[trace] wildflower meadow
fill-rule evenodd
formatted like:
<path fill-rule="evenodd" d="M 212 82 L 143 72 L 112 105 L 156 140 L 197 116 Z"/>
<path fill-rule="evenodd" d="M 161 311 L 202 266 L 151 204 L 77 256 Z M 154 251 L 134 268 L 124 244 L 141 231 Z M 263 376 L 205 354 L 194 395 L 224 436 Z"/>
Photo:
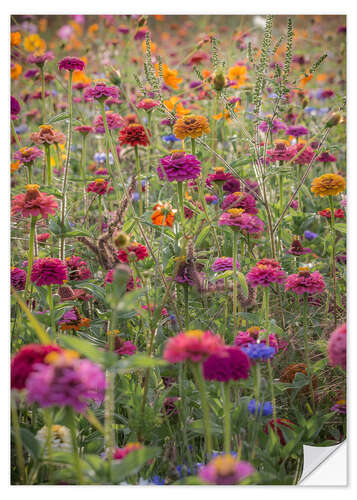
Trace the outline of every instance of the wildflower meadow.
<path fill-rule="evenodd" d="M 72 15 L 11 15 L 11 152 L 11 307 L 10 330 L 11 358 L 11 485 L 296 485 L 303 470 L 303 445 L 332 447 L 346 438 L 346 16 Z"/>

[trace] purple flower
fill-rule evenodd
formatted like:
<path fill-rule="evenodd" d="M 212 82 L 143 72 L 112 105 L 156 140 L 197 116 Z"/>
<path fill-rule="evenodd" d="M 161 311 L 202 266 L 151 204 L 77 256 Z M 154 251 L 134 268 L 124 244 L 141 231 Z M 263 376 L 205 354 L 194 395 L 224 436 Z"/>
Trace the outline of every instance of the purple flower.
<path fill-rule="evenodd" d="M 224 212 L 221 216 L 218 223 L 220 225 L 228 225 L 233 229 L 237 228 L 249 234 L 261 234 L 264 228 L 264 223 L 259 217 L 245 213 L 238 214 L 230 212 L 236 210 L 238 211 L 242 209 L 231 209 L 227 212 Z"/>
<path fill-rule="evenodd" d="M 260 343 L 258 344 L 251 344 L 246 347 L 242 347 L 242 349 L 247 355 L 251 360 L 256 361 L 268 360 L 274 356 L 276 352 L 273 346 L 268 346 L 264 343 Z"/>
<path fill-rule="evenodd" d="M 307 229 L 304 233 L 305 240 L 306 239 L 310 241 L 313 240 L 317 237 L 318 237 L 318 234 L 310 231 L 308 230 Z"/>
<path fill-rule="evenodd" d="M 254 467 L 249 462 L 239 461 L 232 455 L 219 455 L 206 465 L 199 468 L 198 474 L 201 479 L 209 484 L 224 485 L 233 485 L 238 484 L 243 480 L 253 474 L 255 471 Z"/>
<path fill-rule="evenodd" d="M 25 289 L 26 277 L 26 273 L 27 272 L 22 269 L 16 267 L 12 267 L 11 270 L 11 275 L 10 277 L 11 281 L 11 285 L 15 290 L 20 291 Z"/>
<path fill-rule="evenodd" d="M 55 406 L 70 406 L 75 410 L 82 413 L 86 410 L 91 399 L 99 404 L 103 401 L 106 387 L 105 374 L 99 366 L 86 359 L 77 359 L 69 358 L 65 356 L 57 355 L 54 361 L 51 360 L 51 364 L 38 364 L 34 367 L 34 371 L 28 378 L 26 384 L 29 405 L 35 401 L 39 406 L 44 408 Z"/>
<path fill-rule="evenodd" d="M 181 182 L 188 179 L 196 179 L 200 175 L 201 169 L 201 163 L 195 155 L 187 154 L 183 151 L 179 151 L 160 159 L 160 165 L 157 170 L 160 179 L 166 179 L 170 182 L 176 181 Z"/>
<path fill-rule="evenodd" d="M 233 270 L 233 258 L 231 257 L 220 257 L 222 258 L 217 258 L 213 263 L 211 269 L 215 272 L 223 272 L 229 270 Z M 237 269 L 241 268 L 240 267 L 239 263 L 237 260 L 236 265 Z"/>
<path fill-rule="evenodd" d="M 105 100 L 110 97 L 117 98 L 119 94 L 118 88 L 113 86 L 106 86 L 105 83 L 97 83 L 94 88 L 89 88 L 85 90 L 84 97 L 84 101 L 89 102 L 94 100 Z"/>
<path fill-rule="evenodd" d="M 58 66 L 58 68 L 61 72 L 61 70 L 74 71 L 82 71 L 85 67 L 85 62 L 80 59 L 76 57 L 72 57 L 68 56 L 59 61 Z"/>
<path fill-rule="evenodd" d="M 287 126 L 282 122 L 280 120 L 274 119 L 272 122 L 271 128 L 270 129 L 272 133 L 276 133 L 280 130 L 283 130 L 287 128 Z M 258 127 L 261 131 L 266 132 L 267 132 L 269 127 L 269 123 L 266 121 L 264 122 L 262 122 Z"/>
<path fill-rule="evenodd" d="M 10 100 L 11 114 L 11 119 L 14 120 L 18 118 L 18 114 L 20 113 L 21 109 L 20 105 L 16 98 L 12 96 L 11 96 Z"/>
<path fill-rule="evenodd" d="M 308 134 L 310 132 L 304 126 L 300 125 L 293 125 L 289 127 L 288 127 L 286 131 L 286 135 L 291 135 L 295 137 L 297 137 Z"/>
<path fill-rule="evenodd" d="M 59 285 L 63 284 L 63 281 L 68 279 L 67 268 L 66 264 L 61 260 L 56 258 L 46 257 L 47 258 L 37 259 L 34 263 L 32 268 L 31 277 L 31 281 L 37 286 L 59 284 Z"/>
<path fill-rule="evenodd" d="M 227 382 L 230 380 L 248 379 L 250 368 L 250 362 L 248 357 L 245 352 L 238 347 L 234 346 L 225 346 L 224 351 L 218 354 L 213 354 L 206 359 L 203 365 L 203 372 L 205 380 L 213 380 L 221 382 Z"/>
<path fill-rule="evenodd" d="M 33 53 L 28 56 L 27 61 L 28 62 L 32 64 L 35 64 L 40 67 L 44 65 L 46 61 L 52 60 L 54 59 L 54 55 L 52 51 L 47 51 L 49 52 L 44 52 L 43 54 L 39 54 Z"/>
<path fill-rule="evenodd" d="M 271 402 L 266 402 L 262 405 L 261 403 L 257 403 L 255 399 L 252 399 L 248 404 L 248 412 L 254 415 L 271 416 L 273 412 L 273 410 Z"/>

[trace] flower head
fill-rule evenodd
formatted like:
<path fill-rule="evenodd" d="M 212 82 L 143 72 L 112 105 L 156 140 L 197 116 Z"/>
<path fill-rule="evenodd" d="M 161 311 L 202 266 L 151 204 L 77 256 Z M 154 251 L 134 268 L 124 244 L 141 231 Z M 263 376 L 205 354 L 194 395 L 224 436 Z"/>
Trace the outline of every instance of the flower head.
<path fill-rule="evenodd" d="M 188 154 L 183 151 L 173 151 L 171 155 L 166 156 L 160 159 L 160 165 L 157 170 L 160 179 L 166 179 L 170 182 L 176 181 L 181 182 L 190 179 L 196 179 L 200 175 L 201 169 L 201 163 L 195 155 Z"/>
<path fill-rule="evenodd" d="M 309 241 L 314 240 L 317 236 L 318 238 L 318 234 L 308 230 L 307 229 L 304 233 L 304 237 Z"/>
<path fill-rule="evenodd" d="M 71 355 L 67 356 L 56 353 L 56 356 L 50 355 L 46 357 L 48 364 L 42 364 L 35 366 L 33 371 L 27 379 L 26 386 L 28 393 L 28 403 L 36 402 L 39 406 L 44 408 L 55 406 L 61 407 L 66 406 L 71 406 L 76 411 L 83 413 L 91 400 L 99 404 L 103 401 L 106 386 L 105 375 L 101 368 L 97 365 L 86 359 L 79 359 Z"/>
<path fill-rule="evenodd" d="M 266 345 L 265 343 L 252 343 L 246 347 L 242 347 L 242 349 L 252 361 L 256 362 L 257 361 L 265 361 L 272 358 L 276 352 L 274 347 Z"/>
<path fill-rule="evenodd" d="M 328 344 L 328 353 L 329 361 L 332 366 L 341 366 L 346 371 L 346 336 L 347 332 L 345 323 L 332 332 Z"/>
<path fill-rule="evenodd" d="M 40 67 L 42 67 L 45 63 L 46 62 L 54 59 L 54 55 L 52 51 L 49 51 L 45 52 L 35 52 L 29 55 L 26 61 L 32 64 L 35 64 Z"/>
<path fill-rule="evenodd" d="M 109 130 L 115 130 L 121 128 L 124 124 L 124 120 L 121 115 L 118 114 L 113 111 L 107 111 L 105 114 L 108 127 Z M 105 129 L 103 121 L 103 117 L 100 115 L 94 120 L 93 124 L 95 128 L 95 132 L 100 134 L 104 134 L 105 133 Z"/>
<path fill-rule="evenodd" d="M 304 126 L 298 125 L 292 125 L 286 129 L 286 135 L 290 135 L 296 137 L 297 137 L 308 134 L 310 132 Z"/>
<path fill-rule="evenodd" d="M 244 209 L 237 208 L 233 208 L 222 214 L 218 222 L 219 225 L 227 225 L 234 229 L 240 230 L 244 233 L 260 235 L 263 231 L 264 227 L 264 222 L 257 216 L 245 213 Z"/>
<path fill-rule="evenodd" d="M 67 269 L 66 264 L 61 260 L 56 258 L 46 257 L 44 258 L 35 260 L 32 268 L 31 275 L 31 281 L 37 286 L 52 285 L 56 284 L 61 285 L 64 281 L 68 279 Z"/>
<path fill-rule="evenodd" d="M 108 182 L 106 179 L 98 178 L 92 182 L 88 184 L 86 188 L 87 192 L 93 192 L 101 196 L 112 190 L 112 188 L 108 187 Z"/>
<path fill-rule="evenodd" d="M 118 250 L 117 257 L 120 262 L 128 263 L 133 257 L 136 262 L 144 259 L 149 256 L 146 246 L 143 245 L 136 242 L 133 242 L 125 248 Z"/>
<path fill-rule="evenodd" d="M 175 216 L 175 211 L 173 211 L 171 205 L 168 203 L 163 204 L 159 203 L 154 206 L 154 211 L 151 217 L 152 224 L 161 226 L 162 225 L 172 227 L 174 222 Z"/>
<path fill-rule="evenodd" d="M 173 131 L 176 137 L 180 139 L 185 139 L 186 137 L 197 138 L 201 136 L 205 133 L 209 133 L 210 130 L 208 120 L 202 116 L 188 115 L 183 117 L 178 118 L 174 126 Z"/>
<path fill-rule="evenodd" d="M 263 404 L 258 402 L 258 404 L 255 399 L 252 399 L 248 404 L 248 412 L 254 415 L 271 416 L 273 412 L 273 410 L 271 402 L 266 402 Z"/>
<path fill-rule="evenodd" d="M 231 455 L 219 455 L 212 460 L 206 465 L 199 468 L 198 475 L 205 483 L 220 485 L 233 485 L 238 484 L 246 478 L 253 474 L 255 471 L 254 467 L 248 462 L 238 460 Z"/>
<path fill-rule="evenodd" d="M 22 164 L 32 163 L 36 158 L 40 158 L 44 155 L 43 151 L 42 151 L 36 147 L 24 147 L 14 153 L 14 161 L 18 161 Z"/>
<path fill-rule="evenodd" d="M 84 61 L 76 57 L 72 57 L 68 56 L 65 57 L 59 61 L 58 66 L 59 71 L 63 70 L 70 71 L 70 72 L 77 71 L 83 71 L 85 67 L 85 65 Z"/>
<path fill-rule="evenodd" d="M 15 216 L 18 212 L 24 217 L 37 216 L 41 216 L 46 219 L 47 219 L 49 215 L 54 215 L 58 207 L 58 205 L 53 195 L 48 195 L 39 191 L 39 186 L 35 184 L 26 186 L 26 192 L 15 196 L 12 200 L 11 214 Z"/>
<path fill-rule="evenodd" d="M 304 248 L 301 243 L 300 240 L 296 239 L 294 239 L 291 244 L 291 247 L 286 252 L 290 254 L 296 256 L 304 255 L 312 252 L 313 251 L 309 248 Z"/>
<path fill-rule="evenodd" d="M 251 195 L 247 193 L 243 192 L 235 192 L 226 196 L 223 201 L 222 205 L 222 209 L 225 211 L 232 208 L 239 208 L 243 209 L 245 213 L 255 215 L 258 213 L 258 209 L 256 207 L 256 203 L 255 198 Z"/>
<path fill-rule="evenodd" d="M 330 174 L 325 174 L 319 177 L 314 179 L 311 187 L 311 191 L 317 196 L 320 195 L 321 197 L 328 196 L 334 196 L 344 191 L 346 186 L 346 182 L 344 178 L 337 174 L 332 173 Z"/>
<path fill-rule="evenodd" d="M 68 275 L 68 280 L 73 281 L 79 281 L 86 280 L 92 278 L 92 274 L 88 266 L 88 263 L 84 261 L 78 256 L 73 255 L 70 257 L 66 257 L 65 263 L 67 267 Z"/>
<path fill-rule="evenodd" d="M 246 276 L 247 281 L 251 286 L 255 287 L 259 285 L 264 286 L 268 286 L 272 283 L 278 283 L 280 284 L 284 282 L 286 276 L 285 273 L 281 268 L 280 264 L 272 259 L 261 259 L 255 266 L 251 268 L 251 269 Z"/>
<path fill-rule="evenodd" d="M 168 68 L 167 64 L 162 64 L 163 78 L 166 85 L 176 90 L 178 89 L 178 85 L 184 80 L 182 78 L 178 78 L 178 70 L 173 70 Z M 159 63 L 155 64 L 156 76 L 160 75 L 159 74 Z"/>
<path fill-rule="evenodd" d="M 116 354 L 121 355 L 130 355 L 128 356 L 134 355 L 137 349 L 137 347 L 130 340 L 126 341 L 118 335 L 117 335 L 115 331 L 111 331 L 107 333 L 114 336 L 114 344 L 113 349 Z M 109 349 L 109 343 L 106 344 L 106 349 Z"/>
<path fill-rule="evenodd" d="M 19 114 L 21 110 L 21 107 L 19 103 L 15 97 L 11 96 L 10 100 L 11 114 L 11 119 L 13 120 L 17 119 Z"/>
<path fill-rule="evenodd" d="M 11 283 L 11 287 L 18 291 L 21 291 L 25 289 L 26 277 L 26 271 L 17 267 L 13 267 L 12 266 L 10 275 Z"/>
<path fill-rule="evenodd" d="M 66 137 L 63 133 L 59 131 L 54 129 L 51 125 L 40 125 L 40 132 L 35 132 L 31 134 L 30 138 L 35 144 L 39 146 L 45 144 L 49 145 L 56 144 L 64 144 L 66 141 Z"/>
<path fill-rule="evenodd" d="M 146 146 L 150 144 L 150 141 L 143 126 L 143 125 L 137 123 L 133 123 L 120 130 L 119 135 L 119 139 L 120 145 L 127 144 L 133 147 L 138 145 L 142 146 Z M 150 131 L 148 131 L 150 137 L 151 136 Z"/>
<path fill-rule="evenodd" d="M 233 270 L 233 258 L 231 257 L 220 257 L 215 260 L 212 265 L 211 269 L 215 272 L 223 272 L 229 270 Z M 240 265 L 238 261 L 237 260 L 236 265 L 237 269 L 239 269 Z"/>
<path fill-rule="evenodd" d="M 215 173 L 214 174 L 210 174 L 207 176 L 206 183 L 210 187 L 212 182 L 216 183 L 218 185 L 224 184 L 228 181 L 233 178 L 232 174 L 228 173 L 230 172 L 225 172 L 225 171 L 224 167 L 215 167 L 214 169 Z M 240 188 L 240 184 L 239 182 L 239 186 L 238 190 Z"/>
<path fill-rule="evenodd" d="M 93 127 L 85 125 L 81 125 L 83 126 L 78 126 L 74 127 L 74 130 L 86 136 L 87 135 L 90 133 L 93 133 L 94 131 Z"/>
<path fill-rule="evenodd" d="M 144 99 L 143 99 L 136 104 L 137 108 L 142 109 L 146 110 L 144 111 L 149 111 L 158 106 L 159 104 L 160 103 L 150 98 L 146 98 Z"/>
<path fill-rule="evenodd" d="M 51 446 L 53 451 L 58 452 L 72 452 L 72 443 L 71 436 L 69 428 L 62 425 L 51 425 Z M 43 426 L 36 434 L 36 438 L 41 444 L 44 450 L 44 456 L 47 456 L 48 448 L 47 444 L 49 435 L 49 430 L 48 426 Z"/>
<path fill-rule="evenodd" d="M 234 346 L 225 346 L 223 351 L 218 354 L 213 354 L 204 361 L 203 368 L 204 379 L 223 382 L 227 382 L 230 380 L 248 379 L 250 368 L 250 362 L 248 357 L 245 352 L 238 347 Z"/>
<path fill-rule="evenodd" d="M 91 320 L 82 316 L 76 306 L 74 308 L 69 310 L 65 312 L 61 319 L 59 321 L 61 331 L 69 330 L 73 330 L 77 331 L 81 328 L 90 326 Z"/>
<path fill-rule="evenodd" d="M 237 88 L 241 87 L 245 83 L 247 76 L 247 70 L 246 66 L 242 65 L 236 65 L 228 69 L 228 78 L 230 81 L 229 86 L 233 88 Z"/>
<path fill-rule="evenodd" d="M 224 346 L 224 340 L 218 335 L 214 335 L 211 331 L 191 330 L 185 332 L 181 332 L 177 336 L 170 338 L 166 344 L 163 355 L 164 359 L 172 363 L 182 362 L 188 359 L 193 362 L 203 362 L 209 355 L 222 353 Z"/>
<path fill-rule="evenodd" d="M 319 272 L 317 271 L 310 273 L 308 268 L 299 268 L 299 273 L 290 275 L 286 278 L 285 290 L 290 290 L 294 292 L 299 295 L 306 293 L 310 295 L 323 292 L 325 288 L 325 284 L 323 278 Z"/>
<path fill-rule="evenodd" d="M 144 446 L 138 442 L 132 442 L 127 444 L 124 448 L 118 448 L 114 451 L 113 455 L 113 459 L 116 460 L 121 460 L 125 458 L 128 454 L 135 450 L 141 449 Z"/>
<path fill-rule="evenodd" d="M 117 98 L 119 94 L 118 88 L 113 86 L 107 86 L 104 82 L 99 82 L 92 88 L 87 88 L 84 94 L 84 100 L 88 102 L 95 100 L 104 101 L 108 98 L 112 97 L 113 98 Z"/>

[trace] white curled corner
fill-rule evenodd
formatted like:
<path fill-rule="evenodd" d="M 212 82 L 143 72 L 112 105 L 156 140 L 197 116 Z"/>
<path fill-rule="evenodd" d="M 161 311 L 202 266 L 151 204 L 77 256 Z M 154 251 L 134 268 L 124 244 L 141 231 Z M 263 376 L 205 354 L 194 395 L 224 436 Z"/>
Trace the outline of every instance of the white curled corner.
<path fill-rule="evenodd" d="M 298 484 L 304 486 L 347 486 L 347 444 L 345 440 L 344 442 L 334 446 L 322 447 L 303 445 L 304 457 L 304 465 L 302 475 Z"/>

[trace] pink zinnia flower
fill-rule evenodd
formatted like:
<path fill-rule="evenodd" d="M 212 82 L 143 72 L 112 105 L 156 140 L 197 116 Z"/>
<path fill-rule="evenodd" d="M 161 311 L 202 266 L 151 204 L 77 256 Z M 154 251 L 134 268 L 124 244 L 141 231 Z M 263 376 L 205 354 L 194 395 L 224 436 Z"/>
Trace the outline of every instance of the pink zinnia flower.
<path fill-rule="evenodd" d="M 212 185 L 212 182 L 219 184 L 223 184 L 227 181 L 231 179 L 233 177 L 231 173 L 225 172 L 225 171 L 224 167 L 216 167 L 214 168 L 215 172 L 214 174 L 210 174 L 207 176 L 206 183 L 209 187 Z"/>
<path fill-rule="evenodd" d="M 314 150 L 309 146 L 307 146 L 304 150 L 293 162 L 294 164 L 305 165 L 309 164 L 312 160 L 315 154 Z M 293 146 L 294 150 L 294 154 L 293 157 L 294 157 L 305 147 L 304 144 L 298 144 L 295 146 Z"/>
<path fill-rule="evenodd" d="M 44 65 L 46 61 L 52 60 L 54 59 L 54 55 L 52 51 L 48 51 L 41 54 L 39 54 L 33 53 L 28 56 L 27 61 L 28 62 L 32 64 L 35 64 L 40 67 Z"/>
<path fill-rule="evenodd" d="M 288 253 L 292 255 L 297 256 L 304 255 L 312 252 L 312 250 L 310 248 L 306 247 L 304 248 L 301 243 L 298 239 L 294 239 L 296 240 L 293 240 L 291 246 L 287 252 Z"/>
<path fill-rule="evenodd" d="M 152 100 L 154 99 L 147 98 L 145 99 L 143 99 L 136 104 L 137 108 L 146 110 L 147 111 L 148 111 L 154 108 L 159 105 L 159 102 Z"/>
<path fill-rule="evenodd" d="M 39 191 L 39 185 L 26 185 L 27 192 L 15 196 L 12 200 L 11 214 L 15 215 L 19 213 L 24 217 L 37 216 L 41 216 L 46 219 L 47 219 L 49 215 L 55 215 L 58 205 L 53 195 L 48 195 Z"/>
<path fill-rule="evenodd" d="M 246 280 L 251 286 L 256 287 L 259 285 L 264 286 L 268 286 L 272 283 L 283 283 L 286 277 L 285 272 L 281 268 L 280 264 L 272 259 L 263 259 L 258 262 L 256 266 L 252 267 L 246 276 Z"/>
<path fill-rule="evenodd" d="M 249 234 L 262 234 L 264 227 L 264 223 L 259 217 L 245 213 L 243 209 L 239 209 L 233 208 L 222 214 L 218 222 L 219 225 L 227 225 L 234 229 L 240 230 Z"/>
<path fill-rule="evenodd" d="M 238 484 L 243 480 L 253 474 L 255 471 L 254 467 L 248 462 L 238 460 L 231 455 L 219 455 L 206 465 L 201 467 L 198 472 L 199 478 L 210 484 L 221 485 L 233 485 Z"/>
<path fill-rule="evenodd" d="M 325 288 L 325 284 L 322 275 L 317 271 L 310 273 L 308 268 L 299 268 L 299 273 L 288 276 L 286 282 L 285 286 L 285 290 L 290 290 L 294 292 L 299 295 L 306 293 L 310 295 L 323 292 Z"/>
<path fill-rule="evenodd" d="M 134 443 L 129 443 L 123 448 L 118 448 L 114 451 L 113 455 L 113 459 L 116 460 L 121 460 L 127 456 L 130 453 L 135 450 L 141 449 L 143 445 L 138 442 L 132 442 Z"/>
<path fill-rule="evenodd" d="M 119 355 L 130 355 L 128 356 L 134 355 L 137 349 L 137 348 L 130 340 L 126 341 L 119 336 L 120 335 L 115 335 L 114 340 L 114 352 Z M 109 343 L 106 344 L 106 348 L 108 351 L 109 347 Z"/>
<path fill-rule="evenodd" d="M 217 258 L 213 263 L 211 269 L 215 272 L 223 272 L 229 270 L 233 270 L 233 258 L 231 257 L 220 257 L 222 258 Z M 239 269 L 240 265 L 238 261 L 237 260 L 236 265 L 237 269 Z"/>
<path fill-rule="evenodd" d="M 223 351 L 218 354 L 213 354 L 206 359 L 203 364 L 203 372 L 205 380 L 213 380 L 221 382 L 227 382 L 230 380 L 248 379 L 250 368 L 250 362 L 248 356 L 239 347 L 233 346 L 225 346 Z"/>
<path fill-rule="evenodd" d="M 42 233 L 37 235 L 37 240 L 39 243 L 43 243 L 44 242 L 48 240 L 46 239 L 49 239 L 51 235 L 49 234 L 51 233 Z"/>
<path fill-rule="evenodd" d="M 201 163 L 195 155 L 187 154 L 183 151 L 178 151 L 160 159 L 160 165 L 157 169 L 158 174 L 160 179 L 164 179 L 170 182 L 176 181 L 181 182 L 190 179 L 196 179 L 200 175 L 201 169 Z"/>
<path fill-rule="evenodd" d="M 71 72 L 74 71 L 82 71 L 85 67 L 85 62 L 80 59 L 76 57 L 65 56 L 58 64 L 58 68 L 61 72 L 61 70 L 66 70 Z"/>
<path fill-rule="evenodd" d="M 14 161 L 19 161 L 21 165 L 22 164 L 32 163 L 36 158 L 40 158 L 44 155 L 43 151 L 34 146 L 35 147 L 26 147 L 22 148 L 14 153 Z"/>
<path fill-rule="evenodd" d="M 222 203 L 222 209 L 225 211 L 232 208 L 239 208 L 243 209 L 245 213 L 255 215 L 258 213 L 258 209 L 256 207 L 256 203 L 255 198 L 251 195 L 247 193 L 241 192 L 236 192 L 227 195 L 224 199 Z"/>
<path fill-rule="evenodd" d="M 117 98 L 119 93 L 118 88 L 113 86 L 106 86 L 105 83 L 97 83 L 94 88 L 89 88 L 85 91 L 84 96 L 84 101 L 89 102 L 94 100 L 105 100 L 110 97 Z"/>
<path fill-rule="evenodd" d="M 88 266 L 88 263 L 84 261 L 78 256 L 72 255 L 71 257 L 67 257 L 65 262 L 67 267 L 68 276 L 68 280 L 75 281 L 80 281 L 90 279 L 92 278 L 92 274 Z"/>
<path fill-rule="evenodd" d="M 101 196 L 112 190 L 114 188 L 110 187 L 108 190 L 108 181 L 104 179 L 99 178 L 94 181 L 88 184 L 87 187 L 87 192 L 93 192 Z"/>
<path fill-rule="evenodd" d="M 64 262 L 56 258 L 47 257 L 35 260 L 32 267 L 31 276 L 31 281 L 37 286 L 59 284 L 59 285 L 63 284 L 63 281 L 68 279 L 67 268 Z"/>
<path fill-rule="evenodd" d="M 112 111 L 107 111 L 105 115 L 106 115 L 106 119 L 109 131 L 110 130 L 115 130 L 121 128 L 124 124 L 124 120 L 121 115 Z M 95 128 L 95 132 L 98 133 L 103 134 L 105 133 L 105 129 L 102 116 L 100 115 L 94 120 L 93 124 Z"/>
<path fill-rule="evenodd" d="M 66 406 L 71 406 L 76 411 L 82 413 L 87 409 L 88 405 L 91 400 L 99 404 L 103 401 L 106 387 L 105 375 L 100 366 L 86 359 L 78 359 L 63 355 L 59 355 L 48 365 L 40 364 L 35 367 L 33 372 L 27 379 L 26 386 L 28 393 L 28 404 L 36 402 L 39 406 L 44 408 L 55 406 L 61 407 Z"/>
<path fill-rule="evenodd" d="M 87 135 L 89 133 L 93 133 L 94 131 L 93 127 L 85 125 L 81 125 L 83 126 L 78 126 L 74 127 L 74 130 L 79 132 L 84 135 Z"/>
<path fill-rule="evenodd" d="M 325 163 L 332 162 L 336 162 L 337 160 L 337 158 L 333 155 L 328 152 L 322 152 L 316 159 L 317 161 Z"/>
<path fill-rule="evenodd" d="M 271 161 L 275 162 L 277 161 L 281 161 L 285 162 L 290 160 L 296 154 L 294 148 L 286 145 L 285 143 L 280 142 L 275 145 L 275 148 L 272 150 L 267 150 L 267 155 Z"/>
<path fill-rule="evenodd" d="M 136 242 L 133 242 L 127 247 L 118 251 L 117 256 L 120 262 L 127 263 L 128 263 L 132 256 L 134 257 L 136 262 L 142 260 L 144 260 L 149 255 L 146 247 Z"/>
<path fill-rule="evenodd" d="M 346 322 L 335 330 L 331 334 L 328 344 L 328 353 L 329 361 L 332 366 L 341 366 L 346 371 L 346 337 L 347 333 L 346 326 Z"/>
<path fill-rule="evenodd" d="M 164 359 L 172 363 L 176 363 L 184 361 L 188 359 L 193 362 L 203 362 L 210 354 L 218 354 L 223 351 L 224 345 L 224 340 L 218 335 L 214 335 L 211 331 L 192 330 L 183 332 L 168 340 L 163 355 Z"/>

